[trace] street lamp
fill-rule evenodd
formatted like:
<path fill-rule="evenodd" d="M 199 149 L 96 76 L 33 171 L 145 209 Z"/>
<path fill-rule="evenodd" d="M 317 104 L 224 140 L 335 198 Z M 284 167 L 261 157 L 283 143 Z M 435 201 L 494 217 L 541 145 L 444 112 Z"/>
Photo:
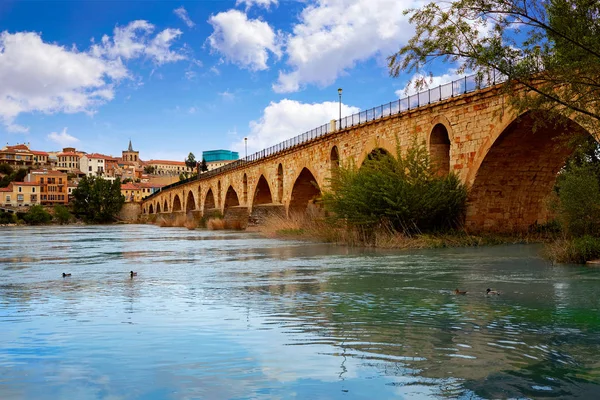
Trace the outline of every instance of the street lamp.
<path fill-rule="evenodd" d="M 244 138 L 245 144 L 245 158 L 247 162 L 247 137 Z"/>
<path fill-rule="evenodd" d="M 338 88 L 339 100 L 339 130 L 341 130 L 341 104 L 342 92 L 342 88 Z"/>

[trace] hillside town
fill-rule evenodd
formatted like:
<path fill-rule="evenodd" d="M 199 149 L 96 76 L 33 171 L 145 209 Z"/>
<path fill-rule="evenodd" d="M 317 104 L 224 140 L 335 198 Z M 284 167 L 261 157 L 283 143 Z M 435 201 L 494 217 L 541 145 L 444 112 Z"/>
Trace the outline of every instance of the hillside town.
<path fill-rule="evenodd" d="M 10 182 L 5 181 L 7 175 L 5 170 L 0 171 L 0 177 L 5 184 L 0 184 L 0 207 L 9 208 L 30 207 L 36 205 L 48 206 L 68 204 L 72 199 L 73 190 L 77 188 L 80 179 L 85 176 L 96 177 L 111 181 L 121 180 L 121 192 L 127 202 L 140 202 L 146 197 L 158 191 L 163 187 L 197 173 L 201 168 L 199 162 L 196 167 L 191 167 L 189 162 L 168 160 L 152 160 L 144 161 L 140 156 L 140 152 L 135 150 L 130 140 L 127 149 L 118 157 L 96 153 L 88 153 L 72 147 L 66 147 L 59 151 L 43 151 L 31 149 L 28 143 L 4 146 L 0 151 L 0 165 L 5 165 L 15 171 L 22 170 L 22 177 Z M 238 153 L 224 150 L 203 151 L 202 164 L 206 172 L 234 161 L 238 158 Z"/>

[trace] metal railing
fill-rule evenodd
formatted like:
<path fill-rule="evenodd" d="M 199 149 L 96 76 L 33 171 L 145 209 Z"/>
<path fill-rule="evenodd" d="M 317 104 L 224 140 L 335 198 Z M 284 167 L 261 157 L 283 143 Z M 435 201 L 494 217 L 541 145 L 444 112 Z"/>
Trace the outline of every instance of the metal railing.
<path fill-rule="evenodd" d="M 505 76 L 494 71 L 488 76 L 480 76 L 475 74 L 432 88 L 417 93 L 388 103 L 335 120 L 335 129 L 330 132 L 330 124 L 328 123 L 297 136 L 213 170 L 201 174 L 197 177 L 186 179 L 166 186 L 145 198 L 146 201 L 165 190 L 180 186 L 195 180 L 205 180 L 222 173 L 293 148 L 312 141 L 322 136 L 368 122 L 395 115 L 424 106 L 478 90 L 493 86 L 506 80 Z"/>

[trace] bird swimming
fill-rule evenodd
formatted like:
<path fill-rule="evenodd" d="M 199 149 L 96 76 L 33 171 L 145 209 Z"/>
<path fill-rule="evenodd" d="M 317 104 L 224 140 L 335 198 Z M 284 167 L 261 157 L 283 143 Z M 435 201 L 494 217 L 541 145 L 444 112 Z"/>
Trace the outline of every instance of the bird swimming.
<path fill-rule="evenodd" d="M 130 277 L 133 278 L 135 276 L 137 276 L 137 272 L 131 271 L 130 272 Z"/>
<path fill-rule="evenodd" d="M 501 293 L 501 292 L 496 290 L 492 290 L 489 288 L 487 288 L 486 293 L 486 295 L 500 295 Z"/>
<path fill-rule="evenodd" d="M 459 295 L 465 295 L 469 292 L 465 291 L 462 291 L 457 288 L 456 288 L 454 292 L 454 294 Z"/>
<path fill-rule="evenodd" d="M 73 274 L 69 273 L 64 273 L 63 271 L 62 276 L 63 278 L 68 277 L 69 277 Z"/>

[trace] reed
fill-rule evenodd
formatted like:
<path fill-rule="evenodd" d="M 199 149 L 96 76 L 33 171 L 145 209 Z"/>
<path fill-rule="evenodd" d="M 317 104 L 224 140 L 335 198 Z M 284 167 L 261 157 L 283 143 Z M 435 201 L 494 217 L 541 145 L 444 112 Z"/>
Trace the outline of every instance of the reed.
<path fill-rule="evenodd" d="M 210 218 L 207 223 L 207 228 L 210 230 L 224 230 L 225 228 L 225 222 L 223 219 L 217 218 Z"/>

